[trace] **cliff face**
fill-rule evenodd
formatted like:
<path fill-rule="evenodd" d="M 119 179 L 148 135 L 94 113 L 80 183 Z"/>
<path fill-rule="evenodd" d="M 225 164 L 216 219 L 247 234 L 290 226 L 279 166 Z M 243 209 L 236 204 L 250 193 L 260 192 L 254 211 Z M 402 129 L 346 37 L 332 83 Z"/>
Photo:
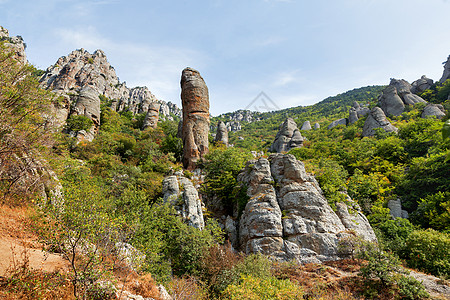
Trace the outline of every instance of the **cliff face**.
<path fill-rule="evenodd" d="M 24 39 L 20 36 L 10 37 L 9 35 L 9 31 L 5 28 L 1 26 L 0 27 L 0 41 L 5 41 L 5 43 L 6 47 L 10 49 L 14 54 L 15 59 L 19 61 L 24 64 L 27 63 L 27 59 L 25 51 L 26 47 L 26 45 L 23 40 Z"/>

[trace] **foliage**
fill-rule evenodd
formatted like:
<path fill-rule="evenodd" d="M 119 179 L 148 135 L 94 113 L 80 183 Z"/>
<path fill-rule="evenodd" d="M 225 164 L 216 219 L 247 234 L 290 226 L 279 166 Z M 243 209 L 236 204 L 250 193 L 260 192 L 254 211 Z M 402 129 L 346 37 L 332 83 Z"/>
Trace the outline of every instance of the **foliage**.
<path fill-rule="evenodd" d="M 415 228 L 407 219 L 400 218 L 396 218 L 395 220 L 390 219 L 384 222 L 380 223 L 376 227 L 380 233 L 378 237 L 383 246 L 389 250 L 394 252 L 401 258 L 406 258 L 409 250 L 405 246 L 407 240 Z"/>
<path fill-rule="evenodd" d="M 406 242 L 406 248 L 408 251 L 408 258 L 407 262 L 410 267 L 425 271 L 440 276 L 449 277 L 450 273 L 450 238 L 449 234 L 440 232 L 430 229 L 426 230 L 417 230 L 410 234 Z"/>
<path fill-rule="evenodd" d="M 438 230 L 442 230 L 450 232 L 450 192 L 449 191 L 445 192 L 439 192 L 435 194 L 428 195 L 423 199 L 421 201 L 415 215 L 420 215 L 420 220 L 422 225 L 426 228 L 430 227 Z"/>
<path fill-rule="evenodd" d="M 303 292 L 299 286 L 287 279 L 282 280 L 271 277 L 264 279 L 250 275 L 246 276 L 242 276 L 239 284 L 235 285 L 231 285 L 226 288 L 223 294 L 225 299 L 235 300 L 246 299 L 263 300 L 303 299 Z"/>
<path fill-rule="evenodd" d="M 67 119 L 66 124 L 66 129 L 69 131 L 73 131 L 75 132 L 83 130 L 88 130 L 92 127 L 93 123 L 93 121 L 89 118 L 83 115 L 72 115 Z"/>

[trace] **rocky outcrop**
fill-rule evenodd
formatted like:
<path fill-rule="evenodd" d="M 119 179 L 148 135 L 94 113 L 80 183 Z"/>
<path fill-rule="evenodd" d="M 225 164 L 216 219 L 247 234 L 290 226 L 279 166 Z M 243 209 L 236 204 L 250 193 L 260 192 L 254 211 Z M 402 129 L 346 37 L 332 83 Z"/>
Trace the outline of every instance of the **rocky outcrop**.
<path fill-rule="evenodd" d="M 393 132 L 393 131 L 397 132 L 398 129 L 391 124 L 387 119 L 382 109 L 378 107 L 374 107 L 371 111 L 364 124 L 362 135 L 363 136 L 372 136 L 376 134 L 375 129 L 380 128 L 381 128 L 386 132 Z"/>
<path fill-rule="evenodd" d="M 415 94 L 419 94 L 432 87 L 434 83 L 433 80 L 428 78 L 424 75 L 421 78 L 415 81 L 411 84 L 411 90 L 410 88 L 411 93 Z"/>
<path fill-rule="evenodd" d="M 447 79 L 450 79 L 450 56 L 448 56 L 447 60 L 444 64 L 444 69 L 443 74 L 440 80 L 440 83 L 444 83 Z"/>
<path fill-rule="evenodd" d="M 173 205 L 181 216 L 189 225 L 199 229 L 203 229 L 205 224 L 204 223 L 202 208 L 202 204 L 196 189 L 190 180 L 182 175 L 181 174 L 165 177 L 162 184 L 163 186 L 163 195 L 164 202 L 167 202 Z"/>
<path fill-rule="evenodd" d="M 228 121 L 230 122 L 226 122 L 227 131 L 230 132 L 236 132 L 241 130 L 242 128 L 241 123 L 238 121 Z"/>
<path fill-rule="evenodd" d="M 310 121 L 305 121 L 302 126 L 300 130 L 303 130 L 308 131 L 312 129 L 311 126 Z"/>
<path fill-rule="evenodd" d="M 1 26 L 0 27 L 0 41 L 4 41 L 5 42 L 5 46 L 13 53 L 14 58 L 18 61 L 23 64 L 27 64 L 27 59 L 25 51 L 26 47 L 26 45 L 23 40 L 24 39 L 20 36 L 10 37 L 9 35 L 9 31 L 5 28 Z"/>
<path fill-rule="evenodd" d="M 402 114 L 405 109 L 405 105 L 414 105 L 417 103 L 426 103 L 426 101 L 411 92 L 412 87 L 407 81 L 402 79 L 398 80 L 392 78 L 389 86 L 385 88 L 379 98 L 379 104 L 382 109 L 386 115 L 390 115 L 397 116 Z"/>
<path fill-rule="evenodd" d="M 445 110 L 442 104 L 436 104 L 428 103 L 423 110 L 421 117 L 424 118 L 434 117 L 438 119 L 440 119 L 445 116 Z"/>
<path fill-rule="evenodd" d="M 100 125 L 100 100 L 97 91 L 90 86 L 86 86 L 81 90 L 79 94 L 75 105 L 71 113 L 73 115 L 82 115 L 87 117 L 93 121 L 93 127 L 89 131 L 95 134 L 98 132 Z"/>
<path fill-rule="evenodd" d="M 183 114 L 182 136 L 183 142 L 183 164 L 185 168 L 191 170 L 196 168 L 196 164 L 198 160 L 208 153 L 209 147 L 208 137 L 210 120 L 209 119 L 209 98 L 208 89 L 203 79 L 198 71 L 191 68 L 187 68 L 183 70 L 181 80 L 181 95 Z"/>
<path fill-rule="evenodd" d="M 357 205 L 350 200 L 348 201 L 354 207 L 350 210 L 345 203 L 338 204 L 337 212 L 333 212 L 314 177 L 306 173 L 303 163 L 295 159 L 294 155 L 282 154 L 272 154 L 269 159 L 261 158 L 248 162 L 246 168 L 238 175 L 238 180 L 248 185 L 247 194 L 250 198 L 242 214 L 240 221 L 239 241 L 241 249 L 247 253 L 262 253 L 281 260 L 288 260 L 292 259 L 302 262 L 316 262 L 337 259 L 338 255 L 337 249 L 339 240 L 347 236 L 349 231 L 355 232 L 367 240 L 376 240 L 375 235 L 367 220 Z"/>
<path fill-rule="evenodd" d="M 407 211 L 402 209 L 402 207 L 400 199 L 395 199 L 397 200 L 389 200 L 388 205 L 387 205 L 390 211 L 391 216 L 394 218 L 408 218 L 408 213 Z"/>
<path fill-rule="evenodd" d="M 346 126 L 348 122 L 348 119 L 346 118 L 342 118 L 334 121 L 327 127 L 328 129 L 329 130 L 339 125 L 343 125 Z"/>
<path fill-rule="evenodd" d="M 253 115 L 256 113 L 248 110 L 238 110 L 230 114 L 228 114 L 230 119 L 230 120 L 235 121 L 241 122 L 241 121 L 245 122 L 249 122 L 249 123 L 255 120 L 255 116 Z"/>
<path fill-rule="evenodd" d="M 316 122 L 314 125 L 314 130 L 316 130 L 320 129 L 320 124 Z"/>
<path fill-rule="evenodd" d="M 270 148 L 269 152 L 275 152 L 279 153 L 286 152 L 293 148 L 302 147 L 304 139 L 299 131 L 295 122 L 292 118 L 287 118 L 283 124 L 281 125 L 273 143 Z"/>
<path fill-rule="evenodd" d="M 147 128 L 151 128 L 155 129 L 157 126 L 159 119 L 159 114 L 160 104 L 157 102 L 151 102 L 148 106 L 147 111 L 148 109 L 148 111 L 144 120 L 143 127 L 144 131 Z"/>
<path fill-rule="evenodd" d="M 349 116 L 348 120 L 349 124 L 353 124 L 359 120 L 358 115 L 355 109 L 351 108 L 350 108 L 349 112 Z"/>
<path fill-rule="evenodd" d="M 225 124 L 223 121 L 219 121 L 217 127 L 217 132 L 215 138 L 215 142 L 225 144 L 223 145 L 228 146 L 228 132 Z"/>

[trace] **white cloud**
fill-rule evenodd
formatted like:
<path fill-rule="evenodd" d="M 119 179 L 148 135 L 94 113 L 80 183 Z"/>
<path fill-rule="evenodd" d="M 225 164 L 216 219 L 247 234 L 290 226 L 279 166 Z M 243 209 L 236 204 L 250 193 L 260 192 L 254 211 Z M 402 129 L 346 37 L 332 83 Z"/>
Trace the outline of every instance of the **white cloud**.
<path fill-rule="evenodd" d="M 109 61 L 122 81 L 126 81 L 128 87 L 139 86 L 146 86 L 159 98 L 177 103 L 179 98 L 179 82 L 182 69 L 188 66 L 194 66 L 197 68 L 204 68 L 202 64 L 208 59 L 196 51 L 188 49 L 167 47 L 163 46 L 149 46 L 144 44 L 128 42 L 125 40 L 110 40 L 100 35 L 94 27 L 88 27 L 83 29 L 77 30 L 65 28 L 56 30 L 56 34 L 64 45 L 72 49 L 79 48 L 84 48 L 91 52 L 101 48 L 106 54 Z"/>
<path fill-rule="evenodd" d="M 303 75 L 299 74 L 300 70 L 298 68 L 297 70 L 285 71 L 278 73 L 277 73 L 273 79 L 273 86 L 277 87 L 281 87 L 294 83 L 300 83 L 304 81 L 305 79 Z"/>

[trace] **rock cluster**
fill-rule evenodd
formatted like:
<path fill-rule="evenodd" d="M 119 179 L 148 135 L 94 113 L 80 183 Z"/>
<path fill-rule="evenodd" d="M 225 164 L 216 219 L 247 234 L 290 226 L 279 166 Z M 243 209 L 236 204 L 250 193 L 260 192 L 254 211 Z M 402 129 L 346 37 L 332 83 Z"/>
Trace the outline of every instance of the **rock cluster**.
<path fill-rule="evenodd" d="M 238 175 L 238 180 L 248 186 L 247 194 L 250 198 L 241 216 L 239 227 L 239 238 L 240 248 L 247 253 L 262 253 L 281 260 L 289 260 L 293 259 L 302 262 L 316 262 L 337 259 L 338 255 L 338 243 L 341 238 L 348 236 L 350 231 L 362 236 L 365 240 L 377 240 L 369 223 L 356 204 L 348 200 L 352 207 L 351 211 L 344 202 L 337 205 L 337 213 L 332 210 L 314 177 L 306 173 L 303 163 L 295 159 L 294 155 L 282 154 L 272 154 L 269 159 L 261 158 L 247 162 L 246 168 Z"/>
<path fill-rule="evenodd" d="M 225 124 L 227 128 L 228 133 L 229 132 L 236 132 L 241 130 L 242 128 L 241 123 L 238 121 L 229 121 Z"/>
<path fill-rule="evenodd" d="M 187 223 L 189 225 L 199 229 L 204 229 L 204 221 L 202 209 L 202 204 L 196 189 L 190 180 L 181 174 L 165 177 L 162 184 L 164 202 L 168 202 L 174 206 L 178 212 Z"/>
<path fill-rule="evenodd" d="M 428 89 L 431 88 L 434 83 L 433 80 L 428 78 L 424 75 L 421 78 L 415 81 L 411 84 L 411 93 L 415 94 L 419 94 Z"/>
<path fill-rule="evenodd" d="M 247 110 L 238 110 L 230 114 L 229 115 L 230 120 L 235 121 L 242 122 L 240 121 L 249 122 L 249 123 L 255 120 L 254 114 L 255 114 L 254 112 Z"/>
<path fill-rule="evenodd" d="M 224 122 L 223 121 L 219 121 L 217 125 L 217 132 L 215 138 L 215 142 L 218 143 L 220 142 L 226 146 L 228 146 L 228 131 L 226 126 Z"/>
<path fill-rule="evenodd" d="M 417 103 L 427 103 L 422 98 L 412 93 L 411 90 L 412 86 L 405 80 L 401 79 L 399 80 L 395 79 L 391 79 L 390 84 L 383 91 L 379 98 L 379 105 L 385 114 L 389 116 L 390 115 L 396 116 L 401 115 L 404 111 L 406 105 L 414 105 Z"/>
<path fill-rule="evenodd" d="M 23 40 L 24 39 L 20 36 L 10 37 L 9 35 L 9 31 L 5 28 L 1 26 L 0 27 L 0 41 L 5 41 L 5 45 L 8 49 L 14 53 L 14 58 L 18 60 L 20 63 L 25 64 L 27 63 L 27 59 L 25 51 L 26 47 L 26 45 Z"/>
<path fill-rule="evenodd" d="M 445 116 L 445 110 L 442 104 L 436 104 L 428 103 L 425 107 L 421 115 L 422 118 L 425 118 L 434 117 L 438 119 L 440 119 Z"/>
<path fill-rule="evenodd" d="M 279 153 L 286 152 L 293 148 L 298 148 L 303 146 L 304 139 L 301 134 L 295 122 L 292 118 L 287 118 L 283 124 L 281 125 L 273 143 L 270 148 L 269 152 L 275 152 Z"/>
<path fill-rule="evenodd" d="M 208 89 L 203 79 L 198 71 L 191 68 L 186 68 L 182 71 L 181 82 L 181 94 L 183 117 L 182 129 L 183 151 L 183 164 L 185 168 L 191 170 L 196 168 L 196 164 L 198 160 L 208 153 L 209 147 L 208 135 L 210 122 L 209 117 L 209 98 Z"/>
<path fill-rule="evenodd" d="M 348 120 L 349 124 L 352 124 L 359 120 L 359 118 L 360 118 L 366 115 L 370 112 L 370 109 L 366 106 L 362 106 L 356 101 L 355 101 L 349 111 L 349 116 Z"/>
<path fill-rule="evenodd" d="M 397 132 L 398 129 L 391 124 L 387 119 L 386 116 L 383 111 L 380 107 L 374 107 L 370 112 L 364 124 L 362 135 L 363 136 L 372 136 L 376 134 L 375 129 L 380 128 L 381 128 L 386 132 L 393 132 L 393 131 Z"/>

